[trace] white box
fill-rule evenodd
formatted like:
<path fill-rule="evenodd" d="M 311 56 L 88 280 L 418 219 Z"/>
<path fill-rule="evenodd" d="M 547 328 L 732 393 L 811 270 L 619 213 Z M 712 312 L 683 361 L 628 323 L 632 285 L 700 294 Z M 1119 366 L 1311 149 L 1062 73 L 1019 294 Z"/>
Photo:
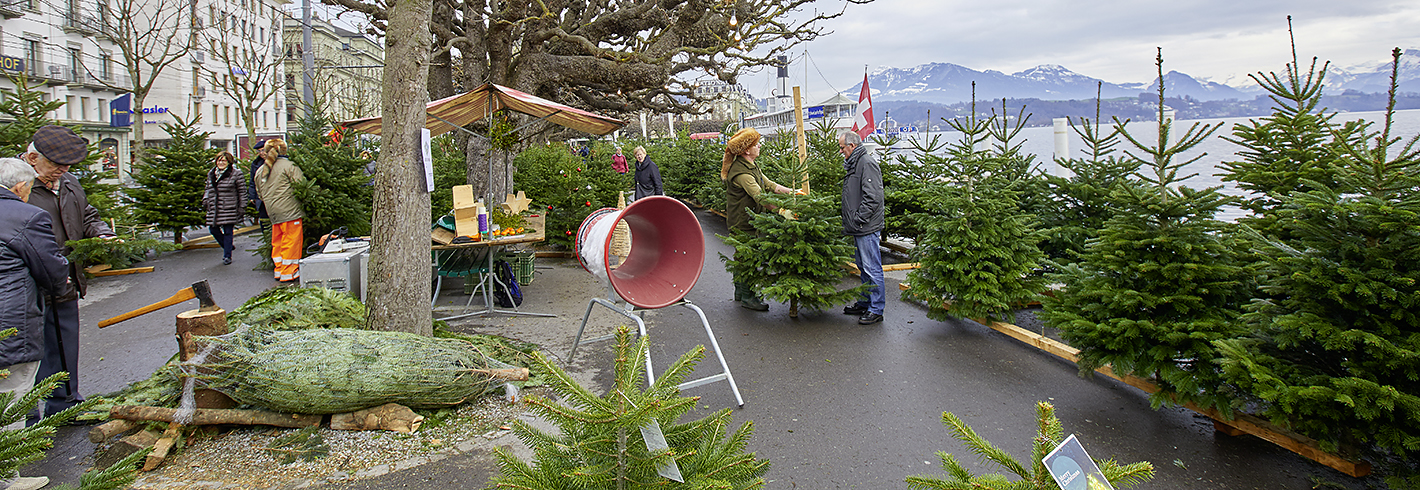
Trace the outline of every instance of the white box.
<path fill-rule="evenodd" d="M 338 291 L 348 292 L 363 300 L 363 269 L 362 265 L 365 261 L 361 256 L 367 253 L 367 248 L 335 253 L 327 253 L 317 254 L 304 258 L 300 262 L 300 281 L 302 287 L 324 287 Z"/>

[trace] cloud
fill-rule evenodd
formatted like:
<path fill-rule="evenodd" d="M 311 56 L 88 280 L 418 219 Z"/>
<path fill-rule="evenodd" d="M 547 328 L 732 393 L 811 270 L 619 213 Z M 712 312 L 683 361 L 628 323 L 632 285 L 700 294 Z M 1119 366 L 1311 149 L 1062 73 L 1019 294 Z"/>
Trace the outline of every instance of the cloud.
<path fill-rule="evenodd" d="M 1342 2 L 1317 0 L 1134 0 L 1009 0 L 990 2 L 951 0 L 878 0 L 868 5 L 848 5 L 845 16 L 822 24 L 831 33 L 800 47 L 790 74 L 793 85 L 807 85 L 812 99 L 825 97 L 860 80 L 864 66 L 905 68 L 936 62 L 959 64 L 977 70 L 993 70 L 1012 73 L 1043 64 L 1058 64 L 1082 74 L 1114 82 L 1146 82 L 1155 78 L 1155 48 L 1163 47 L 1164 69 L 1181 71 L 1197 77 L 1221 80 L 1245 78 L 1246 73 L 1281 70 L 1292 57 L 1287 31 L 1287 16 L 1292 15 L 1299 58 L 1306 64 L 1313 55 L 1341 67 L 1384 61 L 1392 47 L 1420 47 L 1420 2 L 1380 0 Z M 757 96 L 764 97 L 769 73 L 747 77 L 746 87 Z M 821 9 L 840 7 L 826 4 Z"/>

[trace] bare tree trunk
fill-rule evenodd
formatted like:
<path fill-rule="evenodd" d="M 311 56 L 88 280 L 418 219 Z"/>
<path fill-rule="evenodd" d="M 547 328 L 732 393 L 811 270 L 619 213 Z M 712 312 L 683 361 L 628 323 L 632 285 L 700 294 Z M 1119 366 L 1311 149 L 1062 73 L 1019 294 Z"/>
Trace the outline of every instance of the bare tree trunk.
<path fill-rule="evenodd" d="M 512 187 L 513 170 L 511 166 L 512 154 L 506 151 L 496 150 L 489 151 L 489 140 L 484 137 L 470 137 L 466 147 L 466 177 L 468 184 L 472 186 L 476 197 L 493 196 L 490 205 L 499 204 Z M 490 181 L 490 164 L 492 168 Z"/>
<path fill-rule="evenodd" d="M 385 58 L 382 148 L 376 167 L 372 235 L 369 323 L 373 329 L 432 335 L 432 316 L 430 306 L 430 257 L 428 231 L 430 220 L 430 202 L 418 153 L 418 133 L 425 123 L 431 43 L 430 22 L 432 0 L 398 0 L 391 5 Z"/>

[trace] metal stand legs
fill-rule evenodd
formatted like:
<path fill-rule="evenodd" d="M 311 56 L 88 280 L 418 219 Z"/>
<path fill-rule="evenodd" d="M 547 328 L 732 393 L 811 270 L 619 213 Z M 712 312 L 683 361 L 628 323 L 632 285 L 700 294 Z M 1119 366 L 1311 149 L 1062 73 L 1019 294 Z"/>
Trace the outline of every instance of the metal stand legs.
<path fill-rule="evenodd" d="M 709 339 L 713 350 L 723 370 L 722 373 L 684 382 L 677 386 L 682 390 L 724 380 L 728 383 L 736 399 L 738 406 L 742 408 L 744 403 L 730 370 L 706 317 L 700 308 L 686 300 L 682 300 L 669 306 L 681 305 L 691 309 L 697 313 Z M 572 360 L 578 347 L 583 344 L 606 340 L 615 336 L 604 336 L 583 341 L 582 337 L 593 307 L 599 304 L 638 323 L 639 336 L 647 336 L 645 323 L 640 314 L 643 310 L 628 306 L 627 310 L 604 298 L 592 298 L 589 303 L 567 359 L 568 363 Z M 648 350 L 645 361 L 648 384 L 654 384 L 654 373 L 649 351 Z"/>

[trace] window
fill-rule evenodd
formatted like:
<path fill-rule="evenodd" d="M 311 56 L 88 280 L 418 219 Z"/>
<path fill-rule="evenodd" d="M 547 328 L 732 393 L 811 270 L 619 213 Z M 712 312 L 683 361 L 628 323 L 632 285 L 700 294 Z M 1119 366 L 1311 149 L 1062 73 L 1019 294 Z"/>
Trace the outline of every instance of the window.
<path fill-rule="evenodd" d="M 24 53 L 25 61 L 29 74 L 34 76 L 39 74 L 40 54 L 40 41 L 32 39 L 24 39 Z"/>
<path fill-rule="evenodd" d="M 99 75 L 102 80 L 112 80 L 112 55 L 108 53 L 101 53 L 100 58 Z"/>
<path fill-rule="evenodd" d="M 81 48 L 70 47 L 68 55 L 69 59 L 70 69 L 68 80 L 72 82 L 77 82 L 81 81 L 79 75 L 83 73 L 82 64 L 82 52 Z"/>
<path fill-rule="evenodd" d="M 269 112 L 267 111 L 263 111 L 262 114 L 261 126 L 266 129 L 269 125 L 268 122 L 268 118 Z"/>
<path fill-rule="evenodd" d="M 107 99 L 100 98 L 97 99 L 97 103 L 96 110 L 97 108 L 98 121 L 104 121 L 108 120 L 104 117 L 108 114 L 109 107 Z"/>
<path fill-rule="evenodd" d="M 218 123 L 219 111 L 219 104 L 212 104 L 212 124 L 214 125 Z"/>
<path fill-rule="evenodd" d="M 86 120 L 90 120 L 91 110 L 91 99 L 88 97 L 80 97 L 80 115 L 81 119 Z"/>
<path fill-rule="evenodd" d="M 71 95 L 66 96 L 66 102 L 64 106 L 64 111 L 65 115 L 64 119 L 69 120 L 75 119 L 74 110 L 76 106 L 76 97 Z"/>
<path fill-rule="evenodd" d="M 224 117 L 224 124 L 230 126 L 231 124 L 231 109 L 228 105 L 223 107 Z"/>

